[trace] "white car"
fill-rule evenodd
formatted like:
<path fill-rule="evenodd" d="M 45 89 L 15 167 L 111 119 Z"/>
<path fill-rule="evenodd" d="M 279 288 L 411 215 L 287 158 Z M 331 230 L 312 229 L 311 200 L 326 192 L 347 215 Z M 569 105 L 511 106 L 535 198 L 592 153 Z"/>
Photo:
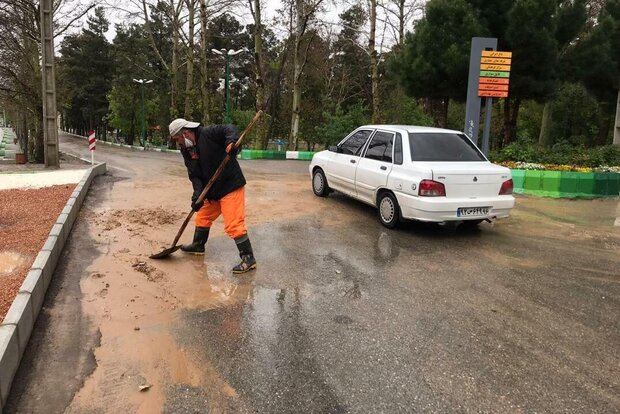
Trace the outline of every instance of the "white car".
<path fill-rule="evenodd" d="M 378 208 L 379 219 L 387 228 L 394 228 L 403 218 L 431 222 L 461 222 L 474 226 L 484 220 L 508 217 L 515 203 L 510 169 L 491 163 L 463 132 L 427 127 L 396 125 L 366 125 L 356 129 L 337 145 L 315 154 L 309 167 L 312 179 L 312 187 L 315 195 L 323 197 L 335 190 Z"/>

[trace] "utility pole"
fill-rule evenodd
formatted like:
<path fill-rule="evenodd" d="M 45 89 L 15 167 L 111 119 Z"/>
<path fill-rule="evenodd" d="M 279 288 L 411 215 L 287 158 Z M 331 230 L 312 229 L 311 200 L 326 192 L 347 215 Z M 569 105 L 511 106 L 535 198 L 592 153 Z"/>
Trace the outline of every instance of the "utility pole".
<path fill-rule="evenodd" d="M 231 49 L 227 50 L 222 48 L 221 51 L 216 49 L 212 49 L 212 53 L 213 52 L 224 57 L 225 59 L 225 85 L 226 101 L 224 122 L 228 124 L 231 122 L 230 111 L 230 98 L 229 61 L 229 57 L 233 56 L 246 50 L 245 48 L 243 49 L 235 50 Z"/>
<path fill-rule="evenodd" d="M 140 85 L 141 91 L 142 113 L 142 137 L 141 142 L 140 142 L 142 146 L 146 146 L 146 128 L 145 113 L 144 90 L 144 84 L 148 84 L 153 82 L 153 80 L 141 79 L 133 79 L 133 81 L 139 83 Z"/>
<path fill-rule="evenodd" d="M 620 147 L 620 90 L 619 88 L 618 94 L 616 112 L 615 123 L 613 139 L 613 144 L 615 145 L 619 145 Z"/>
<path fill-rule="evenodd" d="M 42 94 L 43 116 L 44 150 L 45 167 L 58 168 L 59 166 L 58 130 L 57 123 L 56 96 L 55 69 L 54 62 L 53 23 L 53 0 L 41 0 L 40 6 L 42 57 Z"/>

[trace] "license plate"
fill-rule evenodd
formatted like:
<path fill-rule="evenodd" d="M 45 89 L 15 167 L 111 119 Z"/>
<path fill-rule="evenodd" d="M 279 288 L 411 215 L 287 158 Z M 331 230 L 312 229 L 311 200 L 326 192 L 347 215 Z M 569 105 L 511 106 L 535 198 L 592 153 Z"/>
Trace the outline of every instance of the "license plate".
<path fill-rule="evenodd" d="M 465 217 L 484 216 L 488 215 L 490 207 L 469 207 L 467 208 L 458 208 L 457 211 L 457 217 Z"/>

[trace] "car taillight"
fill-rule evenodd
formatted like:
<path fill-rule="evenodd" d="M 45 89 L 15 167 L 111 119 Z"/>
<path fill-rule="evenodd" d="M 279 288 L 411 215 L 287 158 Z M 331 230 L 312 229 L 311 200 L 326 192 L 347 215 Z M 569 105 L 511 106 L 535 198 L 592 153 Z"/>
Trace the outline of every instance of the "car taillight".
<path fill-rule="evenodd" d="M 431 180 L 422 180 L 419 185 L 419 190 L 418 195 L 420 196 L 435 197 L 446 196 L 445 188 L 443 183 L 438 182 Z"/>
<path fill-rule="evenodd" d="M 499 194 L 500 195 L 508 195 L 513 194 L 513 183 L 512 178 L 508 180 L 503 182 L 500 189 Z"/>

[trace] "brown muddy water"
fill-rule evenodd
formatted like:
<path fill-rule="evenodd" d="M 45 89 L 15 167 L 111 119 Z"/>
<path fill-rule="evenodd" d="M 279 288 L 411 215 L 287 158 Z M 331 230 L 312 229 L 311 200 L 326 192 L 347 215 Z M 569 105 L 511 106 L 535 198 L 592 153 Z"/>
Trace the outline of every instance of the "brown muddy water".
<path fill-rule="evenodd" d="M 22 266 L 26 263 L 26 258 L 18 253 L 12 252 L 0 252 L 0 276 L 7 276 L 11 274 L 18 268 Z"/>

